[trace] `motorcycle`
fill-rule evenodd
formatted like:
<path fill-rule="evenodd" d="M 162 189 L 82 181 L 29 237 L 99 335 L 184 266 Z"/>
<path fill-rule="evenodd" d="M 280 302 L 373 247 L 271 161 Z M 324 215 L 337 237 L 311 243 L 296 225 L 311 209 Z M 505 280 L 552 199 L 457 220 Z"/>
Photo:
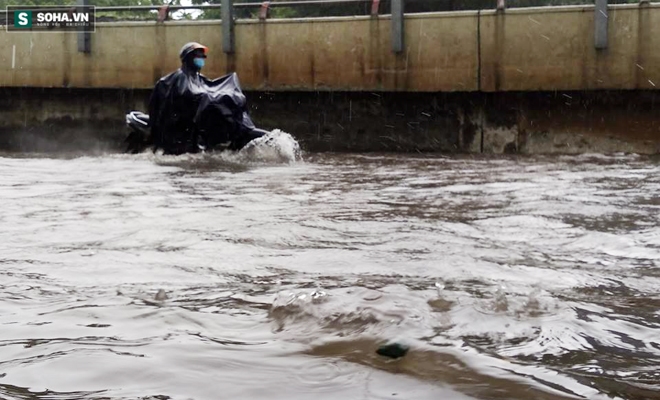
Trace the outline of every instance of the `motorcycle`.
<path fill-rule="evenodd" d="M 126 125 L 129 129 L 129 132 L 124 141 L 126 144 L 125 152 L 134 154 L 143 152 L 145 150 L 151 145 L 150 136 L 149 116 L 142 112 L 136 111 L 132 111 L 125 115 Z"/>
<path fill-rule="evenodd" d="M 126 125 L 129 131 L 124 141 L 126 145 L 125 152 L 133 154 L 141 153 L 151 147 L 154 151 L 161 149 L 170 154 L 193 153 L 204 151 L 222 151 L 227 150 L 236 151 L 240 150 L 253 140 L 266 135 L 269 131 L 257 128 L 247 129 L 242 129 L 239 135 L 230 140 L 226 136 L 223 142 L 220 136 L 224 136 L 212 131 L 209 134 L 199 129 L 195 135 L 184 135 L 173 140 L 160 141 L 168 144 L 158 143 L 151 136 L 150 118 L 148 114 L 138 111 L 130 111 L 125 117 Z"/>
<path fill-rule="evenodd" d="M 125 140 L 127 153 L 139 153 L 152 146 L 154 151 L 161 149 L 167 154 L 197 153 L 201 151 L 240 150 L 250 142 L 267 134 L 269 132 L 255 127 L 248 113 L 245 96 L 242 91 L 236 72 L 211 80 L 200 75 L 187 73 L 179 70 L 159 80 L 152 94 L 149 104 L 150 115 L 137 111 L 131 111 L 126 116 L 126 123 L 129 129 L 129 133 Z"/>

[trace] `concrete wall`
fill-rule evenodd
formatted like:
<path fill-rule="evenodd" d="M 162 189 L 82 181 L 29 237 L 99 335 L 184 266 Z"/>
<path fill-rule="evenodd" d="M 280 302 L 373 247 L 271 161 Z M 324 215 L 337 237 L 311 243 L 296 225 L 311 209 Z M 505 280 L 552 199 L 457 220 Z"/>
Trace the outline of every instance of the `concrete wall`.
<path fill-rule="evenodd" d="M 594 91 L 559 93 L 551 92 L 448 93 L 375 92 L 246 92 L 251 115 L 257 126 L 267 129 L 278 128 L 293 134 L 307 151 L 374 151 L 492 153 L 518 153 L 527 154 L 550 153 L 612 152 L 620 151 L 653 154 L 660 154 L 660 121 L 657 117 L 656 104 L 660 109 L 660 91 Z M 144 109 L 151 90 L 99 89 L 74 89 L 0 88 L 0 150 L 19 151 L 120 151 L 125 137 L 124 114 L 133 109 Z"/>
<path fill-rule="evenodd" d="M 504 13 L 484 12 L 481 18 L 481 90 L 488 91 L 582 90 L 601 89 L 653 89 L 660 84 L 660 6 L 655 5 L 640 5 L 612 6 L 609 13 L 608 49 L 598 51 L 594 47 L 594 6 L 558 7 L 539 9 L 520 9 Z"/>
<path fill-rule="evenodd" d="M 236 26 L 236 53 L 228 56 L 222 52 L 221 21 L 201 21 L 154 23 L 100 23 L 92 37 L 92 54 L 77 53 L 76 33 L 12 33 L 0 28 L 0 86 L 104 88 L 150 88 L 158 78 L 178 67 L 178 50 L 186 42 L 193 40 L 207 44 L 211 49 L 205 75 L 213 77 L 237 70 L 245 90 L 415 91 L 430 92 L 590 90 L 595 89 L 653 89 L 660 84 L 660 4 L 612 6 L 609 17 L 609 49 L 598 51 L 594 48 L 594 6 L 555 7 L 506 10 L 503 14 L 495 11 L 412 14 L 405 18 L 405 52 L 395 55 L 390 48 L 390 20 L 388 16 L 256 21 L 239 21 Z"/>
<path fill-rule="evenodd" d="M 92 37 L 92 54 L 78 53 L 75 33 L 19 33 L 0 31 L 0 86 L 111 88 L 150 88 L 158 78 L 179 67 L 178 51 L 187 41 L 200 41 L 211 48 L 204 73 L 211 78 L 236 70 L 245 89 L 265 90 L 355 90 L 464 91 L 477 90 L 477 19 L 475 13 L 459 13 L 455 15 L 445 14 L 414 15 L 407 18 L 406 41 L 409 45 L 407 53 L 397 55 L 390 51 L 390 18 L 349 17 L 297 20 L 243 21 L 236 24 L 236 53 L 228 56 L 222 52 L 221 22 L 217 21 L 149 23 L 100 23 Z"/>
<path fill-rule="evenodd" d="M 200 41 L 212 48 L 204 73 L 212 78 L 236 70 L 247 93 L 254 122 L 265 129 L 281 128 L 295 135 L 307 150 L 366 151 L 422 151 L 508 153 L 562 153 L 628 151 L 651 154 L 660 153 L 660 124 L 655 106 L 660 103 L 660 31 L 660 4 L 611 7 L 609 18 L 609 48 L 598 52 L 594 47 L 593 6 L 563 7 L 494 11 L 422 14 L 406 16 L 405 50 L 401 55 L 390 52 L 390 18 L 351 17 L 302 20 L 242 21 L 236 25 L 236 53 L 228 56 L 222 52 L 221 24 L 217 21 L 100 24 L 92 37 L 92 54 L 78 53 L 75 33 L 8 33 L 0 26 L 0 148 L 19 151 L 77 149 L 119 150 L 124 136 L 124 114 L 132 109 L 146 110 L 145 101 L 155 80 L 178 67 L 178 50 L 186 41 Z"/>

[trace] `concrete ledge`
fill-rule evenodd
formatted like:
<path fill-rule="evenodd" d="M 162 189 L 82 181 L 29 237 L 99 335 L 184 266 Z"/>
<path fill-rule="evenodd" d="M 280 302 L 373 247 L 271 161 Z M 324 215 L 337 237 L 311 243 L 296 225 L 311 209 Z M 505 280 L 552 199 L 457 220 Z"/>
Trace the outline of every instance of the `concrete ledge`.
<path fill-rule="evenodd" d="M 660 91 L 600 91 L 595 92 L 440 93 L 350 92 L 247 92 L 250 113 L 257 126 L 267 129 L 278 128 L 293 134 L 307 151 L 368 151 L 539 154 L 597 152 L 633 152 L 643 154 L 660 154 L 660 121 L 657 117 L 656 105 L 660 103 Z M 125 136 L 124 115 L 130 110 L 145 110 L 150 90 L 127 90 L 0 88 L 0 150 L 19 151 L 97 151 L 121 151 Z"/>

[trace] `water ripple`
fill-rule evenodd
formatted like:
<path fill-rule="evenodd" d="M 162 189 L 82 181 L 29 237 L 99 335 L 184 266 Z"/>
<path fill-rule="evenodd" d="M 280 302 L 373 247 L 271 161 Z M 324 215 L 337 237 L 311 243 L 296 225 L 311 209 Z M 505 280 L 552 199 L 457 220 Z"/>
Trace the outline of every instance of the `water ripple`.
<path fill-rule="evenodd" d="M 264 398 L 429 398 L 528 399 L 601 398 L 652 399 L 660 390 L 660 343 L 657 332 L 660 327 L 660 165 L 656 159 L 624 154 L 550 157 L 505 157 L 308 154 L 303 162 L 289 164 L 253 163 L 223 155 L 166 156 L 145 154 L 70 158 L 0 157 L 0 278 L 0 397 L 10 399 L 171 399 Z M 374 352 L 381 344 L 394 341 L 410 345 L 410 354 L 399 360 L 384 359 Z"/>

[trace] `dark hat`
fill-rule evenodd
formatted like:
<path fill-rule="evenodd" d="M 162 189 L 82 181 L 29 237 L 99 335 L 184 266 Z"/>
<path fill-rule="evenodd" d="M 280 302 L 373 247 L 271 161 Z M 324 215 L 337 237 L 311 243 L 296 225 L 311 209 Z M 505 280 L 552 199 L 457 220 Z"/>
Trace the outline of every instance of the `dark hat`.
<path fill-rule="evenodd" d="M 205 58 L 208 51 L 208 48 L 196 42 L 189 42 L 184 45 L 181 49 L 179 55 L 182 62 L 189 54 L 190 54 L 196 50 L 202 50 Z"/>

